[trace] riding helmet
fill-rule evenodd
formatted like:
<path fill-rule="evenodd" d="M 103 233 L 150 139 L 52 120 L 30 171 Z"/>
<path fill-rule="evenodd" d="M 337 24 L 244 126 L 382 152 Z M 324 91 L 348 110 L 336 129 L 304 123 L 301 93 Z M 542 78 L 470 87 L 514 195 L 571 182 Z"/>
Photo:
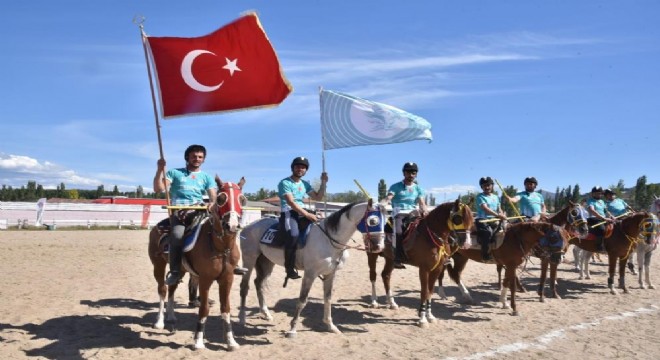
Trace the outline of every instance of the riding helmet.
<path fill-rule="evenodd" d="M 306 169 L 309 169 L 309 162 L 307 158 L 303 157 L 298 157 L 294 158 L 291 164 L 291 170 L 293 171 L 294 166 L 297 165 L 301 165 L 305 166 Z"/>
<path fill-rule="evenodd" d="M 532 183 L 536 185 L 538 185 L 538 183 L 535 177 L 527 177 L 526 179 L 525 177 L 524 184 L 528 183 Z"/>
<path fill-rule="evenodd" d="M 404 172 L 408 172 L 406 171 L 412 172 L 412 171 L 416 172 L 418 171 L 418 167 L 416 163 L 412 162 L 408 162 L 406 163 L 405 163 L 402 170 Z"/>
<path fill-rule="evenodd" d="M 605 195 L 614 194 L 614 193 L 615 192 L 610 189 L 605 189 L 604 193 Z"/>
<path fill-rule="evenodd" d="M 479 181 L 479 185 L 482 186 L 485 184 L 490 184 L 490 185 L 494 184 L 493 179 L 490 177 L 481 177 Z"/>
<path fill-rule="evenodd" d="M 603 188 L 600 186 L 594 186 L 591 191 L 593 193 L 599 192 L 603 192 Z"/>
<path fill-rule="evenodd" d="M 206 157 L 206 151 L 205 147 L 201 145 L 194 144 L 192 145 L 191 145 L 186 149 L 184 153 L 184 157 L 185 161 L 188 161 L 188 157 L 190 153 L 197 152 L 201 152 L 205 155 L 203 156 Z"/>

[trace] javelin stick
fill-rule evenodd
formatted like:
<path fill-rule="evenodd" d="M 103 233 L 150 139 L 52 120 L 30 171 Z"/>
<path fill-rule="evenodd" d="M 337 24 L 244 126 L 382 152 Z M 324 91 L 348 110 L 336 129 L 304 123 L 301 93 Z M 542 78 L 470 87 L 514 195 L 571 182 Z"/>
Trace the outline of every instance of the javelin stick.
<path fill-rule="evenodd" d="M 176 205 L 169 205 L 167 206 L 162 206 L 162 208 L 170 210 L 206 210 L 209 209 L 205 206 L 196 206 Z"/>
<path fill-rule="evenodd" d="M 372 198 L 370 194 L 366 191 L 356 179 L 354 179 L 354 181 L 360 190 L 367 198 L 368 199 Z"/>
<path fill-rule="evenodd" d="M 509 202 L 511 206 L 514 210 L 515 213 L 518 219 L 523 217 L 518 210 L 517 206 L 513 203 L 509 201 Z M 500 190 L 502 191 L 503 195 L 507 197 L 508 200 L 509 198 L 509 197 L 506 193 L 497 179 L 495 179 L 495 181 L 497 184 Z"/>
<path fill-rule="evenodd" d="M 480 222 L 485 223 L 499 221 L 501 220 L 498 218 L 489 218 L 491 219 L 484 220 L 480 220 Z M 521 218 L 525 218 L 525 216 L 514 216 L 512 217 L 507 217 L 506 220 L 517 219 Z"/>
<path fill-rule="evenodd" d="M 595 227 L 599 226 L 608 222 L 607 220 L 600 222 L 595 224 L 591 226 L 591 228 L 595 228 Z M 626 213 L 622 214 L 618 216 L 614 217 L 614 219 L 617 219 L 628 215 L 627 211 Z"/>

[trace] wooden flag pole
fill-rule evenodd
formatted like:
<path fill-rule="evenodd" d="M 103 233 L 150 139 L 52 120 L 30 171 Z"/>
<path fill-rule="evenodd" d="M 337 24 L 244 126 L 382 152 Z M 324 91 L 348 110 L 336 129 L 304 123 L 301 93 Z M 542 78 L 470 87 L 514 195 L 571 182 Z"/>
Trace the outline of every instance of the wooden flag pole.
<path fill-rule="evenodd" d="M 164 155 L 162 143 L 162 139 L 155 95 L 151 69 L 146 42 L 147 42 L 147 36 L 144 30 L 143 24 L 146 18 L 140 15 L 136 15 L 133 20 L 134 24 L 138 25 L 140 31 L 144 54 L 148 75 L 151 94 L 153 110 L 155 121 L 159 148 L 160 158 L 164 160 Z M 170 205 L 170 199 L 165 178 L 162 179 L 165 191 L 167 205 Z"/>
<path fill-rule="evenodd" d="M 518 218 L 522 218 L 522 216 L 520 214 L 516 205 L 510 201 L 509 202 L 509 203 L 514 210 L 515 213 Z M 507 197 L 508 200 L 509 198 L 510 197 L 506 193 L 501 185 L 497 179 L 495 179 L 495 181 L 502 192 L 503 196 Z"/>

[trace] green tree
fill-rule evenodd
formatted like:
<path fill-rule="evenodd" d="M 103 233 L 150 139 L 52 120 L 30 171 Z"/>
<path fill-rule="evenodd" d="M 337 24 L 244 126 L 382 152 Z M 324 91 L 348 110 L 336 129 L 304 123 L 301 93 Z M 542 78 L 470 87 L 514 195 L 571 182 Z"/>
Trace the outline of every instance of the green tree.
<path fill-rule="evenodd" d="M 643 209 L 647 209 L 650 205 L 652 201 L 651 197 L 648 192 L 646 183 L 647 179 L 645 175 L 638 178 L 637 183 L 635 189 L 635 196 L 634 200 L 637 208 Z"/>
<path fill-rule="evenodd" d="M 142 186 L 140 185 L 138 185 L 136 189 L 136 196 L 137 198 L 141 198 L 144 197 L 144 190 Z"/>
<path fill-rule="evenodd" d="M 574 188 L 573 189 L 571 197 L 571 201 L 575 203 L 578 203 L 580 199 L 580 189 L 579 184 L 575 184 Z"/>
<path fill-rule="evenodd" d="M 380 179 L 379 183 L 378 184 L 378 200 L 379 202 L 387 197 L 387 187 L 386 183 L 384 179 Z"/>
<path fill-rule="evenodd" d="M 96 193 L 96 197 L 97 199 L 100 198 L 105 195 L 104 185 L 99 185 L 97 188 Z"/>

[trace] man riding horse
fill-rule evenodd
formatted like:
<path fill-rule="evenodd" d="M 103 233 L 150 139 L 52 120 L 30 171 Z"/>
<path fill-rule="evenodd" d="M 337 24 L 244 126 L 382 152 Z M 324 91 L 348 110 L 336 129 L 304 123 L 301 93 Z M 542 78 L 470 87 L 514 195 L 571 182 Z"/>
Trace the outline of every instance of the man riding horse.
<path fill-rule="evenodd" d="M 503 193 L 506 199 L 512 204 L 520 202 L 520 214 L 533 221 L 539 221 L 542 214 L 547 213 L 543 195 L 535 190 L 538 184 L 538 183 L 535 177 L 528 177 L 524 179 L 525 191 L 518 192 L 514 197 L 510 197 L 504 191 Z"/>
<path fill-rule="evenodd" d="M 502 221 L 506 221 L 506 216 L 502 210 L 499 197 L 493 193 L 494 180 L 490 177 L 483 177 L 479 180 L 479 184 L 483 192 L 477 195 L 476 199 L 477 211 L 476 227 L 477 233 L 477 239 L 481 247 L 483 260 L 487 261 L 491 260 L 491 255 L 489 251 L 489 246 L 496 232 L 501 229 Z"/>
<path fill-rule="evenodd" d="M 599 253 L 605 251 L 604 243 L 605 231 L 605 224 L 614 221 L 608 211 L 605 203 L 603 199 L 603 189 L 599 186 L 594 186 L 591 191 L 591 195 L 587 202 L 587 209 L 589 213 L 587 220 L 590 230 L 596 237 L 596 249 Z"/>

